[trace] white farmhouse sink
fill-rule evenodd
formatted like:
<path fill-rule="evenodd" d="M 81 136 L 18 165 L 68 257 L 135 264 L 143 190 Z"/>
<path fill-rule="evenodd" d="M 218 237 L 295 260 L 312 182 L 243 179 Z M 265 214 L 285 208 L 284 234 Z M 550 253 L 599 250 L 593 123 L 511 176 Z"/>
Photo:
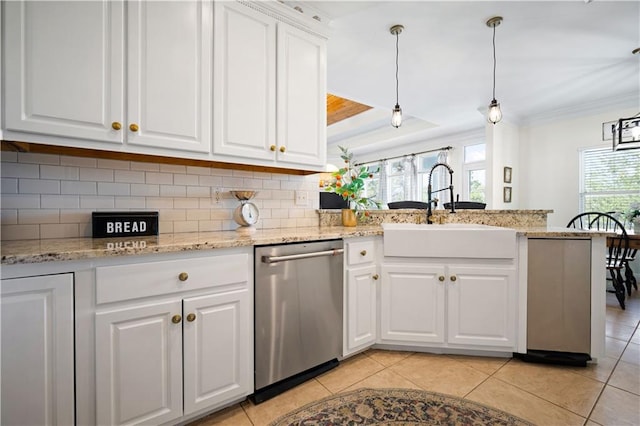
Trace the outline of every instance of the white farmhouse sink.
<path fill-rule="evenodd" d="M 394 257 L 434 257 L 449 258 L 453 257 L 472 258 L 514 258 L 516 251 L 516 233 L 514 229 L 474 224 L 421 224 L 386 223 L 382 224 L 384 232 L 384 255 Z"/>

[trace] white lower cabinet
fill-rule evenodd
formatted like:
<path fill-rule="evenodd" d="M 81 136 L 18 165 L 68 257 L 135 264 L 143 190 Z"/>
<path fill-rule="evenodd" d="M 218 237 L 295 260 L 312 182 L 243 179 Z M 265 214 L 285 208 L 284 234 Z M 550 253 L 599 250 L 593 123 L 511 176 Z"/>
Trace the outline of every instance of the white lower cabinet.
<path fill-rule="evenodd" d="M 251 261 L 248 253 L 234 254 L 160 262 L 149 262 L 96 268 L 97 301 L 119 299 L 115 302 L 97 306 L 95 317 L 96 423 L 113 425 L 160 424 L 176 421 L 196 413 L 203 413 L 237 400 L 253 392 L 253 332 Z M 135 300 L 121 300 L 120 284 L 128 282 L 128 293 Z M 168 294 L 157 294 L 160 287 Z M 149 292 L 154 297 L 143 297 Z"/>
<path fill-rule="evenodd" d="M 409 263 L 385 261 L 382 267 L 381 298 L 381 342 L 414 344 L 437 347 L 480 348 L 511 350 L 515 348 L 516 299 L 516 268 L 511 265 L 490 266 L 472 263 L 464 264 L 430 263 L 421 258 L 422 262 Z"/>
<path fill-rule="evenodd" d="M 74 425 L 74 398 L 73 273 L 1 280 L 1 344 L 2 348 L 1 371 L 1 425 Z"/>
<path fill-rule="evenodd" d="M 378 308 L 377 283 L 379 278 L 376 257 L 378 239 L 366 238 L 345 239 L 345 285 L 344 302 L 345 300 L 343 355 L 347 356 L 371 346 L 376 343 L 377 335 L 377 314 Z"/>

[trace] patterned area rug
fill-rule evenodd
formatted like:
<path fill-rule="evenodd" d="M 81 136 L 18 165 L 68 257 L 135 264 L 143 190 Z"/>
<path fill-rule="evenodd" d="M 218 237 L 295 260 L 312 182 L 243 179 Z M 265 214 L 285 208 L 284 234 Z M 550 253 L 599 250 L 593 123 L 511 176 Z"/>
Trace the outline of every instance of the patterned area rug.
<path fill-rule="evenodd" d="M 342 425 L 373 424 L 382 425 L 386 424 L 411 426 L 416 425 L 497 425 L 530 426 L 533 424 L 507 413 L 473 402 L 450 396 L 420 390 L 402 389 L 365 389 L 330 396 L 304 406 L 275 420 L 270 426 L 301 425 Z"/>

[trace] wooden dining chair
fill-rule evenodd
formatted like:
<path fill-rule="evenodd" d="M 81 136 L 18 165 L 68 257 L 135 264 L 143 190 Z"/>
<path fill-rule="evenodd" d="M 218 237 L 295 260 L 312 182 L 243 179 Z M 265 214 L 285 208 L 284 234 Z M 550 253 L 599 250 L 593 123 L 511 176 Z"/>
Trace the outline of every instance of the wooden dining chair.
<path fill-rule="evenodd" d="M 626 265 L 626 261 L 629 251 L 629 239 L 626 231 L 622 223 L 610 214 L 599 212 L 587 212 L 579 214 L 570 220 L 567 227 L 576 229 L 595 230 L 615 234 L 607 237 L 607 249 L 606 268 L 609 272 L 616 297 L 622 309 L 625 309 L 625 279 L 622 272 Z M 627 291 L 630 293 L 631 283 L 626 282 L 628 287 Z"/>
<path fill-rule="evenodd" d="M 625 261 L 625 277 L 628 295 L 631 296 L 631 288 L 638 290 L 637 281 L 634 273 L 632 269 L 630 264 L 635 260 L 637 255 L 638 249 L 629 248 Z M 630 220 L 626 219 L 624 214 L 620 212 L 606 212 L 615 217 L 622 223 L 624 227 L 627 231 L 632 228 L 632 224 Z"/>

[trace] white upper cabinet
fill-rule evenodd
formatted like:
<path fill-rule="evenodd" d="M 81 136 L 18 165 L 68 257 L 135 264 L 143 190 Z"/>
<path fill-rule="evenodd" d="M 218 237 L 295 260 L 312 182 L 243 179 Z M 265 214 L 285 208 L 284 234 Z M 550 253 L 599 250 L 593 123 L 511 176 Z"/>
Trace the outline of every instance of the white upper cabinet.
<path fill-rule="evenodd" d="M 326 39 L 306 31 L 249 7 L 233 2 L 220 2 L 215 5 L 215 21 L 214 154 L 219 155 L 260 160 L 257 164 L 284 167 L 323 167 L 326 161 Z"/>
<path fill-rule="evenodd" d="M 278 157 L 279 162 L 324 166 L 326 159 L 326 41 L 318 37 L 288 25 L 278 23 L 277 37 L 278 41 L 277 119 Z"/>
<path fill-rule="evenodd" d="M 148 147 L 153 150 L 128 149 L 132 152 L 168 154 L 175 150 L 210 152 L 211 116 L 212 2 L 173 1 L 145 2 L 80 1 L 50 2 L 4 2 L 5 49 L 5 130 L 55 138 L 26 137 L 19 140 L 51 143 L 76 147 L 110 149 L 108 142 Z"/>
<path fill-rule="evenodd" d="M 217 2 L 215 6 L 215 42 L 214 137 L 214 154 L 221 154 L 272 161 L 275 157 L 276 137 L 275 131 L 276 49 L 276 22 L 271 18 L 250 8 L 231 2 Z"/>
<path fill-rule="evenodd" d="M 127 3 L 128 35 L 127 53 L 128 65 L 128 114 L 125 132 L 129 144 L 161 149 L 209 152 L 211 137 L 211 118 L 212 4 L 206 1 L 133 1 Z"/>
<path fill-rule="evenodd" d="M 3 34 L 4 64 L 4 89 L 5 121 L 3 126 L 6 130 L 122 143 L 122 132 L 116 132 L 111 128 L 112 121 L 122 121 L 124 112 L 123 103 L 123 61 L 124 47 L 123 6 L 121 2 L 102 1 L 80 2 L 48 2 L 12 1 L 3 3 L 4 30 Z"/>

